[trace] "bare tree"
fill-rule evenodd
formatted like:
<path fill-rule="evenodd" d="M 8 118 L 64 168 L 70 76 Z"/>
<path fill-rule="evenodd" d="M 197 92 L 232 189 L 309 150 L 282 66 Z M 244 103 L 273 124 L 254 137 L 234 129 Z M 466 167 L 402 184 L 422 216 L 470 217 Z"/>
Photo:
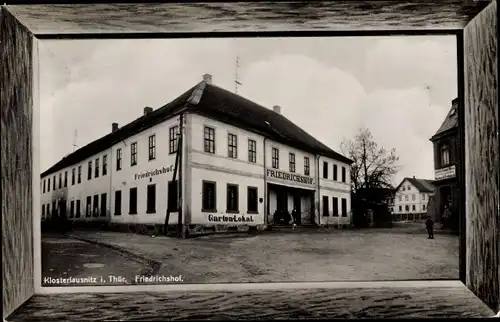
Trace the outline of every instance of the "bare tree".
<path fill-rule="evenodd" d="M 375 141 L 369 129 L 365 128 L 360 128 L 353 139 L 344 139 L 341 145 L 341 149 L 344 154 L 354 161 L 351 167 L 351 181 L 353 193 L 360 189 L 387 188 L 391 187 L 390 183 L 392 178 L 397 172 L 399 168 L 398 164 L 399 158 L 396 154 L 395 148 L 388 150 L 383 147 L 379 147 Z"/>

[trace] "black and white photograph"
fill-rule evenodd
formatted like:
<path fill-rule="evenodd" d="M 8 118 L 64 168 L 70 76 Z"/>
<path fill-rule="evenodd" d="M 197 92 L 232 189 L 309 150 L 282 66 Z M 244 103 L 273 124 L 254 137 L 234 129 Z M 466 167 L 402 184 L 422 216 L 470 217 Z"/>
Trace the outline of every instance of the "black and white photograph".
<path fill-rule="evenodd" d="M 459 244 L 460 188 L 457 183 L 460 149 L 458 135 L 457 49 L 455 36 L 382 36 L 375 37 L 227 38 L 78 40 L 48 40 L 40 42 L 40 123 L 42 286 L 54 286 L 284 282 L 441 280 L 459 279 Z"/>
<path fill-rule="evenodd" d="M 471 318 L 500 316 L 500 233 L 500 171 L 498 83 L 498 8 L 496 0 L 354 1 L 85 3 L 5 2 L 0 7 L 0 117 L 2 233 L 2 308 L 4 321 L 255 320 L 403 318 Z"/>

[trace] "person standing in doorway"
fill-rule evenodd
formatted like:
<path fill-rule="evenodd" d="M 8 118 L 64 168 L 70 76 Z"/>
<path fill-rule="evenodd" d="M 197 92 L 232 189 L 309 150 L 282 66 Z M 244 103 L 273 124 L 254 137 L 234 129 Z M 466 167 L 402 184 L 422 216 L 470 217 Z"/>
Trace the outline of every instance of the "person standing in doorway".
<path fill-rule="evenodd" d="M 449 218 L 451 217 L 451 212 L 448 206 L 449 205 L 446 205 L 443 212 L 442 217 L 442 229 L 444 229 L 448 227 Z"/>
<path fill-rule="evenodd" d="M 428 216 L 426 222 L 425 221 L 426 228 L 428 235 L 428 239 L 434 239 L 433 233 L 434 223 L 430 216 Z"/>
<path fill-rule="evenodd" d="M 296 207 L 295 206 L 292 212 L 292 216 L 294 224 L 297 225 L 299 224 L 299 220 L 298 215 L 299 217 L 298 211 Z"/>

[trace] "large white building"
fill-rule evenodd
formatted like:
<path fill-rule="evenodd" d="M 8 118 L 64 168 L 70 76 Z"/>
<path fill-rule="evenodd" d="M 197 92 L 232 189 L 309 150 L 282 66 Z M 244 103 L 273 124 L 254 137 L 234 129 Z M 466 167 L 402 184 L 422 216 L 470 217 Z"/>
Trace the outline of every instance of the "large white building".
<path fill-rule="evenodd" d="M 273 215 L 278 208 L 290 211 L 296 206 L 301 214 L 302 224 L 329 225 L 346 225 L 350 223 L 350 160 L 322 144 L 283 116 L 279 107 L 268 109 L 214 85 L 210 75 L 204 75 L 204 80 L 167 105 L 155 110 L 146 106 L 141 117 L 120 128 L 115 122 L 109 134 L 81 148 L 64 158 L 41 175 L 42 221 L 58 213 L 76 222 L 101 221 L 113 224 L 142 224 L 150 226 L 163 226 L 168 208 L 170 213 L 169 225 L 176 225 L 180 217 L 184 232 L 193 233 L 212 230 L 223 231 L 230 229 L 246 230 L 250 226 L 261 228 L 274 224 Z M 180 161 L 176 172 L 176 156 Z"/>
<path fill-rule="evenodd" d="M 395 190 L 395 197 L 393 209 L 393 213 L 396 219 L 409 220 L 419 220 L 424 218 L 427 214 L 427 208 L 430 197 L 434 194 L 434 188 L 432 180 L 414 178 L 404 178 Z"/>

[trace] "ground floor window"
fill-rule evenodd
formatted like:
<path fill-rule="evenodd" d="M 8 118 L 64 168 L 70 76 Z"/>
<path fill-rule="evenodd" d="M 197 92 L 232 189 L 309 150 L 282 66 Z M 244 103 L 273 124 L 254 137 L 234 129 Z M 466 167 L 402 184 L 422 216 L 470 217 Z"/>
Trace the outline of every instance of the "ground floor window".
<path fill-rule="evenodd" d="M 87 197 L 86 208 L 86 217 L 91 217 L 91 209 L 92 211 L 91 202 L 91 196 L 89 196 Z"/>
<path fill-rule="evenodd" d="M 149 213 L 156 213 L 156 185 L 154 184 L 152 184 L 147 186 L 147 207 L 146 212 Z"/>
<path fill-rule="evenodd" d="M 122 197 L 121 190 L 117 190 L 116 192 L 115 190 L 115 198 L 114 211 L 114 215 L 121 215 L 121 211 Z"/>
<path fill-rule="evenodd" d="M 227 184 L 227 213 L 234 213 L 239 211 L 239 192 L 238 185 L 234 184 Z"/>
<path fill-rule="evenodd" d="M 93 217 L 98 217 L 99 215 L 99 195 L 94 195 L 93 198 Z"/>
<path fill-rule="evenodd" d="M 133 215 L 137 214 L 137 189 L 136 187 L 134 188 L 130 188 L 129 195 L 129 214 L 133 214 Z"/>
<path fill-rule="evenodd" d="M 80 200 L 77 200 L 76 203 L 76 211 L 75 218 L 80 218 L 81 214 L 81 204 Z"/>
<path fill-rule="evenodd" d="M 347 199 L 343 198 L 341 200 L 341 205 L 342 217 L 347 217 Z"/>
<path fill-rule="evenodd" d="M 202 184 L 202 211 L 205 212 L 217 212 L 216 205 L 216 183 L 211 181 L 203 181 Z"/>
<path fill-rule="evenodd" d="M 338 199 L 337 197 L 333 197 L 332 200 L 332 212 L 333 216 L 339 216 L 339 210 Z"/>
<path fill-rule="evenodd" d="M 169 181 L 168 186 L 168 207 L 171 213 L 172 212 L 177 212 L 179 207 L 178 183 L 178 180 L 174 180 L 176 181 Z"/>
<path fill-rule="evenodd" d="M 74 205 L 74 201 L 73 199 L 70 203 L 70 213 L 69 218 L 74 218 L 74 211 L 75 209 L 74 210 L 75 203 Z"/>
<path fill-rule="evenodd" d="M 102 217 L 106 217 L 107 209 L 107 195 L 108 194 L 104 193 L 102 194 L 101 195 L 101 201 L 100 216 Z"/>
<path fill-rule="evenodd" d="M 256 187 L 248 187 L 247 190 L 247 212 L 250 213 L 258 213 L 258 188 Z"/>
<path fill-rule="evenodd" d="M 323 216 L 327 217 L 328 215 L 329 217 L 329 205 L 328 196 L 323 196 Z"/>

